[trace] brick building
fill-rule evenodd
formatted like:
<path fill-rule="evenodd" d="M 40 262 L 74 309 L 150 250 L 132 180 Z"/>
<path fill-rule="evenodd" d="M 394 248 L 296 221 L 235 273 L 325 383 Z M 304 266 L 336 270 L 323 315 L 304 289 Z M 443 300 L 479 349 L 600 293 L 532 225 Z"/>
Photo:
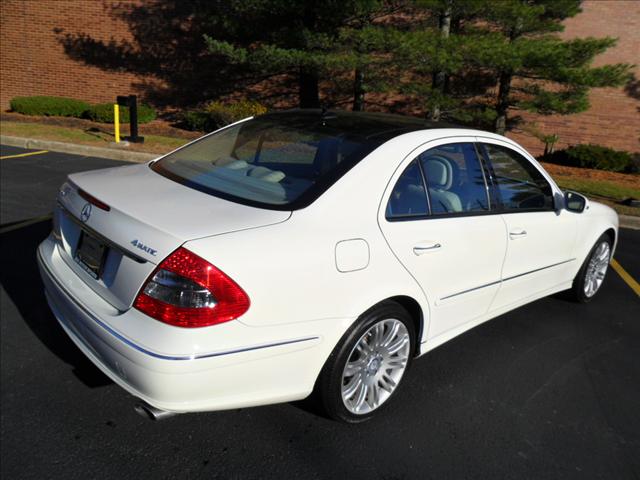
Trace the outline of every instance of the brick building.
<path fill-rule="evenodd" d="M 104 68 L 98 66 L 101 60 L 88 62 L 69 53 L 69 44 L 65 44 L 65 38 L 83 33 L 90 33 L 91 39 L 117 45 L 122 40 L 132 40 L 131 19 L 127 14 L 133 7 L 145 4 L 145 0 L 3 0 L 0 5 L 1 19 L 0 60 L 0 108 L 6 110 L 12 97 L 19 95 L 54 95 L 74 97 L 93 102 L 112 101 L 116 94 L 136 92 L 144 95 L 150 85 L 162 90 L 164 81 L 160 76 L 143 69 L 136 74 L 117 67 L 118 59 L 104 58 Z M 582 143 L 596 143 L 635 152 L 640 151 L 640 86 L 634 92 L 625 89 L 596 89 L 591 94 L 591 109 L 584 113 L 568 116 L 543 116 L 523 114 L 529 125 L 535 124 L 540 132 L 559 134 L 559 146 Z M 566 21 L 566 28 L 562 35 L 566 38 L 578 36 L 611 36 L 619 38 L 618 45 L 596 59 L 596 64 L 622 62 L 640 64 L 640 4 L 640 0 L 585 0 L 582 13 Z M 543 144 L 529 133 L 512 131 L 512 136 L 536 153 L 540 152 Z M 640 78 L 640 65 L 635 68 L 636 77 Z M 125 48 L 121 53 L 126 58 L 127 52 Z"/>
<path fill-rule="evenodd" d="M 142 80 L 131 73 L 104 70 L 70 59 L 60 42 L 61 34 L 67 31 L 88 32 L 96 39 L 108 41 L 112 39 L 130 39 L 131 35 L 126 22 L 111 15 L 108 3 L 100 0 L 2 0 L 0 7 L 1 22 L 0 55 L 1 86 L 0 93 L 0 108 L 6 110 L 12 97 L 20 95 L 49 95 L 73 97 L 92 102 L 113 101 L 114 91 L 135 91 L 135 85 Z"/>

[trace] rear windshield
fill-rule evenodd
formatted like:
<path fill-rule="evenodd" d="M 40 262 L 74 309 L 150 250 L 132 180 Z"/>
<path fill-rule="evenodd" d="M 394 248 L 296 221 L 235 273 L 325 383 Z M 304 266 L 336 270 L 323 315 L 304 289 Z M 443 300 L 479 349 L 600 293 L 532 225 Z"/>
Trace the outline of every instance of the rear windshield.
<path fill-rule="evenodd" d="M 151 168 L 160 174 L 200 191 L 241 203 L 261 207 L 283 210 L 293 210 L 310 204 L 348 170 L 389 137 L 381 134 L 380 124 L 372 134 L 371 123 L 357 126 L 349 119 L 323 119 L 321 115 L 266 115 L 227 128 L 203 138 L 175 152 L 152 164 Z"/>

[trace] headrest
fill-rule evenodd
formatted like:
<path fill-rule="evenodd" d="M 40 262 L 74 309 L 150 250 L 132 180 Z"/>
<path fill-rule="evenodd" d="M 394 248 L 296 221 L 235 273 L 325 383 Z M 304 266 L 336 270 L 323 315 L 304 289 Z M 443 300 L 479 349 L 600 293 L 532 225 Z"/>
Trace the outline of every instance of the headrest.
<path fill-rule="evenodd" d="M 245 168 L 248 166 L 247 162 L 243 160 L 238 160 L 232 157 L 224 156 L 217 159 L 214 164 L 219 167 L 223 167 L 234 170 L 237 170 Z"/>
<path fill-rule="evenodd" d="M 258 178 L 261 180 L 269 182 L 276 183 L 283 179 L 285 176 L 284 172 L 280 171 L 275 171 L 265 167 L 258 166 L 251 169 L 248 174 L 251 177 Z"/>
<path fill-rule="evenodd" d="M 437 157 L 428 157 L 423 163 L 427 180 L 430 186 L 442 189 L 448 189 L 451 187 L 453 178 L 453 169 L 449 161 L 442 157 Z"/>

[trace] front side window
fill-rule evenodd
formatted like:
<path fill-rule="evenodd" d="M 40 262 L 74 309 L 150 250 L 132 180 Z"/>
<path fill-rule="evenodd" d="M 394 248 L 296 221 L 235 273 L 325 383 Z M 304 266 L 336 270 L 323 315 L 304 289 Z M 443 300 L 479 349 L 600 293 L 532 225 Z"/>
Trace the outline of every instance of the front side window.
<path fill-rule="evenodd" d="M 499 198 L 505 211 L 526 211 L 553 210 L 553 196 L 551 187 L 541 173 L 522 155 L 506 147 L 490 144 L 483 144 L 492 168 Z"/>
<path fill-rule="evenodd" d="M 351 168 L 385 140 L 367 134 L 368 124 L 350 124 L 341 119 L 325 120 L 319 115 L 301 114 L 267 115 L 235 125 L 208 136 L 169 155 L 150 166 L 154 171 L 197 190 L 241 203 L 260 207 L 286 210 L 301 208 L 307 205 L 320 195 Z M 371 129 L 382 128 L 372 123 Z"/>
<path fill-rule="evenodd" d="M 419 156 L 427 183 L 432 215 L 480 212 L 488 211 L 490 207 L 488 191 L 483 170 L 474 145 L 470 143 L 457 143 L 444 145 L 428 150 Z"/>

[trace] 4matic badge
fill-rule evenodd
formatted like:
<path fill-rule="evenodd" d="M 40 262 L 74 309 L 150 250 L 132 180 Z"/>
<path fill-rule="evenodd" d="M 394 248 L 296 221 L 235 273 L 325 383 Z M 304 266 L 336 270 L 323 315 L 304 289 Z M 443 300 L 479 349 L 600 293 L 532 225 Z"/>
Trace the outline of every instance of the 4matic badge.
<path fill-rule="evenodd" d="M 153 256 L 156 256 L 157 250 L 153 249 L 150 247 L 144 244 L 136 239 L 134 239 L 134 240 L 130 242 L 133 246 L 138 248 L 143 251 Z"/>

